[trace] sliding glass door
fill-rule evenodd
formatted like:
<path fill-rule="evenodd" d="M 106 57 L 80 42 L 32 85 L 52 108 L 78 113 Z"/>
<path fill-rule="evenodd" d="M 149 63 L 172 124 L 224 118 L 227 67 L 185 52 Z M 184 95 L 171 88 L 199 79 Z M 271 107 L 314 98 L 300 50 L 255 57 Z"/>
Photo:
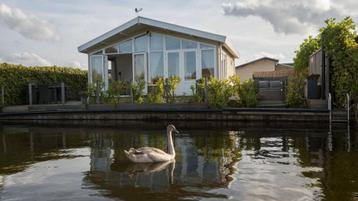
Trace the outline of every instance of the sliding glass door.
<path fill-rule="evenodd" d="M 140 81 L 144 81 L 145 83 L 145 93 L 147 90 L 146 91 L 147 85 L 147 68 L 146 53 L 136 53 L 134 54 L 133 55 L 133 81 L 137 83 Z"/>
<path fill-rule="evenodd" d="M 167 55 L 167 66 L 166 64 L 167 70 L 166 68 L 167 73 L 167 77 L 173 77 L 171 76 L 181 77 L 180 74 L 180 62 L 179 64 L 180 59 L 179 55 L 179 51 L 176 51 L 172 52 L 168 52 Z"/>

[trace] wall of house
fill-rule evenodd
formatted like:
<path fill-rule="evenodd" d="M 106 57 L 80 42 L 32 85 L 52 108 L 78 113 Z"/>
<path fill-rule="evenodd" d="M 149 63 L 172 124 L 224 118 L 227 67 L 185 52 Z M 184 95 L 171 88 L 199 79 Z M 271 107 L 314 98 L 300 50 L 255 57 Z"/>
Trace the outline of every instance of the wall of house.
<path fill-rule="evenodd" d="M 225 77 L 226 79 L 233 75 L 235 75 L 235 58 L 232 56 L 226 51 L 225 51 L 227 55 L 227 68 Z"/>
<path fill-rule="evenodd" d="M 260 72 L 273 71 L 275 70 L 276 62 L 271 60 L 259 60 L 259 61 L 240 67 L 236 68 L 236 76 L 237 74 L 240 78 L 240 79 L 242 82 L 253 78 L 253 73 L 256 72 Z"/>

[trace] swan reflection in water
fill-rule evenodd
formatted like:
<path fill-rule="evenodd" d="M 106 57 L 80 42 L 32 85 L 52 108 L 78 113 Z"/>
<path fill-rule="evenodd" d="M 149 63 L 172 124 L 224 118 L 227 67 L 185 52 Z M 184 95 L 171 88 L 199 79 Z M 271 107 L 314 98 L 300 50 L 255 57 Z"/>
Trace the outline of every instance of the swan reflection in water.
<path fill-rule="evenodd" d="M 138 179 L 135 177 L 139 177 L 142 175 L 152 176 L 152 174 L 156 173 L 161 172 L 163 171 L 166 176 L 167 177 L 170 184 L 173 184 L 174 180 L 175 159 L 170 161 L 153 163 L 131 163 L 113 164 L 111 168 L 114 171 L 127 173 L 129 178 L 134 179 Z"/>
<path fill-rule="evenodd" d="M 232 180 L 231 175 L 236 171 L 234 167 L 238 160 L 237 153 L 239 150 L 231 143 L 237 140 L 235 137 L 226 135 L 226 141 L 217 141 L 216 138 L 210 139 L 203 135 L 194 136 L 180 136 L 175 139 L 176 154 L 177 154 L 176 160 L 158 163 L 132 163 L 127 160 L 122 151 L 126 147 L 114 145 L 114 149 L 106 145 L 116 144 L 116 140 L 112 141 L 107 141 L 110 139 L 98 139 L 100 143 L 95 143 L 102 146 L 91 146 L 91 169 L 85 175 L 83 187 L 100 190 L 101 194 L 111 197 L 116 197 L 127 200 L 134 200 L 142 198 L 132 195 L 146 196 L 147 200 L 166 197 L 175 200 L 182 198 L 205 197 L 219 199 L 224 199 L 229 198 L 223 193 L 214 191 L 220 188 L 225 188 L 229 186 Z M 134 144 L 127 144 L 124 146 L 131 146 Z M 153 137 L 146 135 L 149 138 Z"/>

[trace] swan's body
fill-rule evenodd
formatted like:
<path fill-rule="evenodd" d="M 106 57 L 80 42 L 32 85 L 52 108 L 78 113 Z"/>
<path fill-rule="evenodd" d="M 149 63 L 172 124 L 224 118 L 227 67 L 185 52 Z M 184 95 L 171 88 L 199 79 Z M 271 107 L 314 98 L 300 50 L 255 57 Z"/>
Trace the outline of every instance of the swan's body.
<path fill-rule="evenodd" d="M 168 153 L 165 152 L 159 149 L 152 147 L 143 147 L 135 149 L 136 148 L 130 148 L 128 151 L 124 150 L 125 154 L 129 160 L 135 163 L 148 163 L 161 162 L 170 161 L 175 159 L 175 151 L 172 137 L 172 133 L 173 131 L 178 132 L 174 126 L 170 124 L 167 128 L 168 148 Z"/>

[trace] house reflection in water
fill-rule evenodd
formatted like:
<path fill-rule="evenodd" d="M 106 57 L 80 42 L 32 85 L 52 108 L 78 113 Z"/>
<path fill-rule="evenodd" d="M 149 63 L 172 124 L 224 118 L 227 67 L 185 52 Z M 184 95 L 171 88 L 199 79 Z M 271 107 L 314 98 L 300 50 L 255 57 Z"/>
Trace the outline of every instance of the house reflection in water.
<path fill-rule="evenodd" d="M 240 152 L 235 145 L 237 139 L 237 135 L 223 135 L 221 140 L 217 140 L 217 137 L 205 135 L 200 135 L 176 138 L 175 141 L 175 147 L 177 154 L 175 162 L 160 163 L 154 164 L 133 164 L 125 159 L 123 152 L 130 144 L 124 145 L 122 139 L 117 136 L 111 139 L 103 137 L 99 134 L 93 134 L 91 141 L 91 153 L 90 157 L 91 163 L 90 171 L 86 175 L 84 180 L 85 186 L 104 190 L 105 195 L 125 198 L 126 193 L 131 195 L 126 199 L 131 199 L 134 191 L 151 192 L 150 196 L 157 196 L 152 192 L 169 192 L 163 196 L 172 194 L 182 197 L 192 196 L 225 198 L 227 197 L 223 195 L 204 192 L 209 188 L 226 188 L 232 180 L 231 175 L 234 174 L 234 166 L 239 159 L 238 154 Z M 163 147 L 163 143 L 156 143 L 166 141 L 165 136 L 152 135 L 132 135 L 127 137 L 127 141 L 131 141 L 134 147 L 145 146 L 156 146 Z M 137 193 L 139 197 L 143 195 Z M 113 152 L 111 148 L 113 145 Z"/>
<path fill-rule="evenodd" d="M 109 200 L 113 199 L 134 200 L 174 200 L 210 198 L 216 200 L 232 197 L 239 200 L 258 200 L 263 198 L 273 198 L 270 200 L 298 200 L 307 195 L 310 200 L 356 200 L 358 189 L 358 161 L 358 131 L 344 128 L 309 130 L 302 129 L 286 131 L 282 129 L 242 129 L 239 133 L 206 129 L 202 130 L 192 129 L 187 134 L 175 135 L 176 163 L 138 165 L 127 162 L 122 150 L 132 147 L 151 146 L 166 150 L 166 139 L 163 131 L 143 128 L 133 129 L 92 127 L 88 128 L 55 128 L 19 126 L 0 126 L 0 199 L 9 200 L 21 197 L 25 200 L 40 200 L 56 193 L 58 199 L 69 200 Z"/>

